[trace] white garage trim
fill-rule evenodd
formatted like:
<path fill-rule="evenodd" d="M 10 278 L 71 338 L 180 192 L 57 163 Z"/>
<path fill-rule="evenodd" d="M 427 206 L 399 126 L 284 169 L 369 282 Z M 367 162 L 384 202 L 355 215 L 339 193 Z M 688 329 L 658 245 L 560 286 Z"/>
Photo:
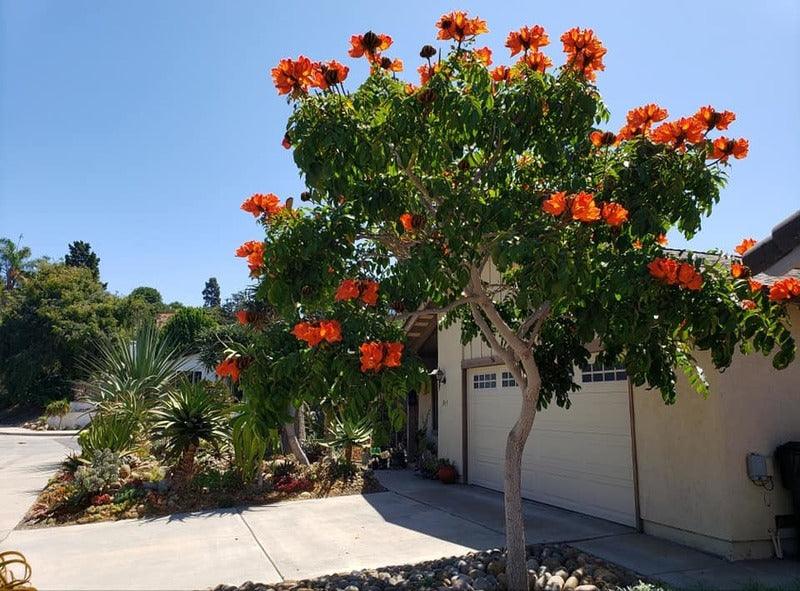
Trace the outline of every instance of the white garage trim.
<path fill-rule="evenodd" d="M 522 479 L 523 497 L 638 527 L 638 501 L 630 387 L 626 376 L 605 368 L 596 372 L 613 381 L 585 382 L 581 391 L 572 394 L 572 408 L 568 410 L 552 405 L 538 414 L 523 457 Z M 464 475 L 466 482 L 502 491 L 504 447 L 508 431 L 516 418 L 520 402 L 520 393 L 505 369 L 493 359 L 481 358 L 462 362 Z"/>

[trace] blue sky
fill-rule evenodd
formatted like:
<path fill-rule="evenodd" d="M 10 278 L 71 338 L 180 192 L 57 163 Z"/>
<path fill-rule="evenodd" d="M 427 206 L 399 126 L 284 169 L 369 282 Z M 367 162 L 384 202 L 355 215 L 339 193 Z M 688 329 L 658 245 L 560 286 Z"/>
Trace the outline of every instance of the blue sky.
<path fill-rule="evenodd" d="M 88 240 L 101 258 L 101 275 L 111 291 L 124 294 L 140 284 L 158 288 L 166 299 L 199 305 L 205 279 L 216 275 L 226 296 L 248 284 L 246 265 L 232 254 L 240 242 L 259 237 L 259 228 L 237 207 L 252 192 L 274 192 L 284 197 L 298 194 L 302 188 L 290 155 L 280 144 L 289 107 L 275 92 L 267 73 L 280 58 L 302 53 L 316 59 L 336 58 L 351 66 L 351 81 L 363 78 L 364 66 L 346 55 L 349 35 L 371 29 L 394 36 L 391 54 L 406 61 L 406 78 L 415 81 L 419 47 L 435 40 L 434 23 L 442 12 L 460 8 L 487 19 L 491 33 L 481 39 L 495 51 L 495 63 L 509 63 L 503 43 L 507 32 L 524 24 L 542 24 L 553 39 L 575 25 L 594 28 L 608 49 L 605 72 L 599 73 L 598 84 L 613 115 L 611 129 L 617 129 L 629 108 L 658 100 L 673 116 L 688 115 L 704 104 L 735 111 L 738 118 L 729 133 L 750 139 L 750 157 L 736 163 L 722 201 L 691 246 L 732 248 L 743 236 L 764 237 L 774 225 L 800 206 L 800 185 L 795 181 L 800 160 L 800 4 L 792 0 L 775 1 L 663 2 L 441 2 L 178 1 L 0 0 L 0 235 L 23 238 L 37 256 L 62 257 L 70 240 Z M 563 61 L 559 42 L 544 49 L 558 65 Z M 674 247 L 686 243 L 671 235 Z"/>

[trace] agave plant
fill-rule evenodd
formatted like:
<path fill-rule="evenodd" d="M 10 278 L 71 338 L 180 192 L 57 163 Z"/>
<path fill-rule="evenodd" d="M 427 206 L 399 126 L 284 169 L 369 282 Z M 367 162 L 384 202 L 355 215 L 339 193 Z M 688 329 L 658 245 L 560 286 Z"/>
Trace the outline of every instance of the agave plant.
<path fill-rule="evenodd" d="M 330 447 L 344 450 L 344 458 L 348 463 L 352 463 L 353 447 L 366 445 L 371 441 L 372 433 L 372 428 L 369 421 L 366 417 L 356 421 L 348 418 L 342 419 L 336 416 L 329 428 L 330 438 L 326 444 Z"/>
<path fill-rule="evenodd" d="M 183 488 L 192 478 L 195 471 L 195 458 L 201 442 L 206 442 L 217 447 L 229 437 L 230 408 L 226 403 L 210 393 L 202 384 L 182 381 L 175 390 L 162 398 L 152 412 L 155 422 L 152 428 L 153 437 L 164 442 L 167 455 L 176 460 L 173 470 L 173 482 L 177 488 Z"/>

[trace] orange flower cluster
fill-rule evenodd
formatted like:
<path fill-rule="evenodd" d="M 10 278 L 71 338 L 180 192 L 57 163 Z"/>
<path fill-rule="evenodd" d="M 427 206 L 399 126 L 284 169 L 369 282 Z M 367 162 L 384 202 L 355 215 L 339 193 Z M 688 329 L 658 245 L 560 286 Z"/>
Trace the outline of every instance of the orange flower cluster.
<path fill-rule="evenodd" d="M 505 46 L 511 50 L 511 57 L 521 52 L 527 53 L 532 47 L 535 52 L 541 47 L 548 45 L 551 42 L 543 27 L 539 25 L 535 25 L 531 27 L 524 26 L 517 31 L 513 31 L 508 34 Z"/>
<path fill-rule="evenodd" d="M 711 158 L 726 162 L 731 155 L 737 159 L 741 159 L 747 156 L 749 149 L 749 142 L 745 139 L 741 138 L 734 140 L 723 136 L 714 140 L 712 144 L 712 149 Z"/>
<path fill-rule="evenodd" d="M 707 133 L 715 128 L 718 130 L 726 130 L 730 124 L 737 118 L 733 112 L 728 111 L 716 112 L 712 106 L 705 106 L 700 108 L 694 116 L 695 119 L 702 124 Z"/>
<path fill-rule="evenodd" d="M 373 70 L 377 69 L 381 69 L 392 72 L 401 72 L 404 67 L 403 61 L 400 59 L 392 59 L 388 57 L 381 57 L 381 58 L 373 62 Z"/>
<path fill-rule="evenodd" d="M 360 298 L 365 304 L 372 306 L 377 305 L 379 284 L 376 281 L 366 280 L 344 279 L 336 291 L 335 298 L 336 301 L 348 301 Z"/>
<path fill-rule="evenodd" d="M 704 140 L 706 130 L 702 123 L 693 117 L 683 117 L 676 121 L 664 123 L 652 131 L 652 140 L 656 143 L 660 143 L 669 145 L 674 149 L 685 151 L 687 143 L 698 143 Z"/>
<path fill-rule="evenodd" d="M 424 217 L 418 214 L 413 214 L 409 212 L 405 212 L 398 218 L 405 232 L 410 233 L 422 227 L 424 223 Z"/>
<path fill-rule="evenodd" d="M 702 287 L 703 281 L 703 277 L 692 264 L 686 263 L 680 263 L 674 259 L 670 258 L 656 258 L 648 264 L 648 269 L 651 275 L 656 279 L 668 285 L 676 285 L 693 291 L 697 291 Z"/>
<path fill-rule="evenodd" d="M 330 343 L 338 342 L 342 340 L 341 326 L 339 322 L 335 320 L 321 320 L 317 322 L 301 322 L 295 325 L 291 333 L 299 340 L 305 341 L 310 347 L 314 347 L 324 341 Z"/>
<path fill-rule="evenodd" d="M 526 53 L 518 62 L 518 64 L 526 64 L 531 70 L 543 73 L 545 72 L 546 68 L 552 66 L 552 62 L 549 57 L 542 53 L 537 51 Z"/>
<path fill-rule="evenodd" d="M 741 300 L 740 305 L 742 309 L 747 310 L 751 310 L 756 308 L 756 305 L 754 301 L 750 299 L 743 299 L 745 300 Z"/>
<path fill-rule="evenodd" d="M 461 44 L 464 39 L 488 32 L 487 24 L 485 20 L 478 18 L 469 18 L 466 12 L 462 11 L 455 11 L 442 15 L 436 25 L 439 30 L 437 38 L 443 40 L 453 40 Z"/>
<path fill-rule="evenodd" d="M 603 132 L 597 130 L 590 133 L 589 138 L 593 146 L 597 148 L 611 146 L 617 141 L 617 137 L 614 133 L 609 131 Z"/>
<path fill-rule="evenodd" d="M 252 360 L 236 356 L 232 356 L 226 358 L 218 364 L 215 371 L 217 376 L 220 378 L 229 377 L 234 382 L 239 382 L 241 372 L 249 365 Z"/>
<path fill-rule="evenodd" d="M 484 48 L 477 49 L 472 52 L 476 59 L 485 66 L 489 67 L 488 66 L 492 64 L 492 50 L 488 47 L 482 47 Z"/>
<path fill-rule="evenodd" d="M 254 315 L 249 312 L 250 311 L 244 310 L 239 310 L 234 314 L 239 324 L 244 325 L 251 323 L 254 319 Z"/>
<path fill-rule="evenodd" d="M 778 280 L 770 287 L 769 298 L 772 301 L 783 301 L 798 298 L 800 298 L 800 280 L 791 277 Z"/>
<path fill-rule="evenodd" d="M 740 255 L 743 255 L 758 242 L 752 238 L 743 239 L 741 243 L 735 247 L 734 251 Z"/>
<path fill-rule="evenodd" d="M 581 74 L 588 80 L 593 81 L 597 78 L 595 72 L 604 70 L 603 58 L 607 51 L 591 29 L 580 29 L 576 27 L 564 33 L 560 39 L 563 44 L 563 49 L 567 56 L 567 66 Z"/>
<path fill-rule="evenodd" d="M 749 274 L 749 269 L 744 265 L 737 262 L 731 263 L 731 275 L 736 279 L 742 278 Z"/>
<path fill-rule="evenodd" d="M 361 344 L 359 349 L 361 354 L 361 371 L 365 373 L 371 371 L 377 372 L 386 367 L 397 367 L 401 365 L 401 360 L 404 347 L 403 343 L 399 342 L 389 342 L 369 341 Z"/>
<path fill-rule="evenodd" d="M 252 277 L 258 275 L 263 265 L 264 251 L 264 243 L 259 241 L 252 240 L 245 243 L 238 248 L 235 253 L 237 257 L 246 258 Z"/>
<path fill-rule="evenodd" d="M 347 77 L 349 73 L 349 68 L 335 60 L 330 61 L 317 64 L 315 70 L 315 81 L 314 86 L 324 90 L 328 89 L 342 83 Z"/>
<path fill-rule="evenodd" d="M 635 108 L 629 111 L 626 118 L 626 124 L 620 131 L 618 135 L 619 139 L 629 139 L 637 135 L 648 136 L 653 123 L 665 120 L 668 115 L 667 110 L 655 104 L 651 103 L 640 107 Z"/>
<path fill-rule="evenodd" d="M 369 31 L 362 35 L 353 35 L 350 41 L 351 47 L 347 53 L 352 57 L 359 58 L 365 55 L 370 62 L 374 62 L 380 56 L 381 52 L 389 48 L 393 42 L 392 38 L 388 35 L 382 34 L 377 34 L 371 31 Z"/>
<path fill-rule="evenodd" d="M 602 209 L 597 206 L 593 194 L 585 192 L 567 196 L 566 192 L 562 191 L 552 194 L 542 205 L 542 210 L 550 215 L 559 216 L 569 210 L 573 220 L 589 223 L 603 218 L 609 226 L 618 227 L 628 219 L 628 211 L 620 204 L 609 202 L 603 204 Z"/>
<path fill-rule="evenodd" d="M 271 70 L 271 74 L 275 85 L 280 95 L 289 94 L 294 97 L 307 93 L 308 89 L 316 83 L 317 77 L 317 66 L 308 58 L 301 55 L 296 61 L 288 58 L 282 59 L 276 67 Z"/>
<path fill-rule="evenodd" d="M 518 77 L 518 73 L 514 70 L 506 66 L 500 65 L 495 68 L 490 72 L 492 79 L 496 82 L 502 82 L 500 81 L 510 82 Z"/>
<path fill-rule="evenodd" d="M 750 278 L 748 278 L 748 285 L 752 292 L 757 292 L 761 291 L 763 287 L 762 283 L 754 279 Z"/>
<path fill-rule="evenodd" d="M 268 219 L 275 214 L 279 213 L 283 208 L 278 197 L 271 193 L 266 194 L 254 194 L 242 203 L 241 209 L 251 214 L 255 217 L 263 216 Z"/>
<path fill-rule="evenodd" d="M 430 79 L 433 75 L 440 71 L 441 67 L 439 63 L 433 65 L 427 64 L 419 66 L 417 70 L 420 75 L 420 84 L 424 86 Z"/>

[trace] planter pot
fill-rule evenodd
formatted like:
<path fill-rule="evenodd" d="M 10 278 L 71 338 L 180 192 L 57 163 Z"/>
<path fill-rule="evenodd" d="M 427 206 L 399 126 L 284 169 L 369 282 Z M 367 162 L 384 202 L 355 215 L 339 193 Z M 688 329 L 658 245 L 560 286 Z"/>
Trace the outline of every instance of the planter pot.
<path fill-rule="evenodd" d="M 437 477 L 442 483 L 447 484 L 452 484 L 456 482 L 458 478 L 458 474 L 454 466 L 440 466 L 437 471 Z"/>

